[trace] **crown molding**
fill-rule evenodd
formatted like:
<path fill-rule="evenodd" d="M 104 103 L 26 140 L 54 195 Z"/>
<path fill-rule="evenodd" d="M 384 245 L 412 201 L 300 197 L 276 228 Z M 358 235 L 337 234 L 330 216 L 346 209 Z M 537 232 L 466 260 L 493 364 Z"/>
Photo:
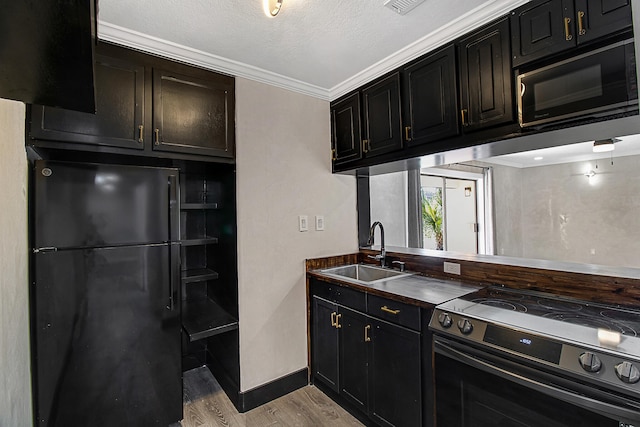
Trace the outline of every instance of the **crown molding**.
<path fill-rule="evenodd" d="M 470 31 L 504 15 L 529 0 L 491 0 L 474 9 L 378 62 L 331 88 L 324 88 L 278 74 L 253 66 L 185 46 L 122 27 L 100 20 L 98 24 L 98 34 L 100 39 L 122 45 L 153 54 L 169 58 L 214 71 L 245 78 L 325 100 L 332 101 L 397 68 L 466 34 Z"/>
<path fill-rule="evenodd" d="M 393 70 L 419 57 L 451 42 L 477 28 L 498 18 L 530 0 L 494 0 L 489 1 L 430 33 L 413 43 L 396 52 L 337 85 L 329 89 L 329 97 L 332 101 Z"/>
<path fill-rule="evenodd" d="M 196 66 L 214 71 L 245 78 L 307 95 L 324 100 L 329 100 L 329 90 L 256 67 L 178 44 L 119 26 L 100 20 L 98 24 L 98 35 L 99 39 L 153 54 L 169 58 Z"/>

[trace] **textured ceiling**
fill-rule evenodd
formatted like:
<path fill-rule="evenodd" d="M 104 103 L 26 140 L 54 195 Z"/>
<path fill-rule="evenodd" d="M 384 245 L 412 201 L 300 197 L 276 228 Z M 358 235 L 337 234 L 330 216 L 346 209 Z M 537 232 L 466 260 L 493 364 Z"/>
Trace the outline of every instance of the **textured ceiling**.
<path fill-rule="evenodd" d="M 99 34 L 101 38 L 176 57 L 176 51 L 182 50 L 183 60 L 238 75 L 246 74 L 250 77 L 263 74 L 265 81 L 274 80 L 281 86 L 288 86 L 328 99 L 333 98 L 429 49 L 463 33 L 470 28 L 525 2 L 502 0 L 427 0 L 406 15 L 400 15 L 383 5 L 385 0 L 284 0 L 280 14 L 273 19 L 264 15 L 263 0 L 99 0 Z"/>

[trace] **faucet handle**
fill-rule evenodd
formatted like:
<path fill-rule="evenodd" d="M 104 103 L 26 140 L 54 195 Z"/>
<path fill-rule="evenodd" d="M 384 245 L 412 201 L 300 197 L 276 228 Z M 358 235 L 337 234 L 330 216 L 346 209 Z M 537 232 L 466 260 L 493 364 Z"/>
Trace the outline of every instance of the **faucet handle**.
<path fill-rule="evenodd" d="M 394 260 L 396 261 L 392 261 L 392 264 L 398 264 L 399 266 L 399 270 L 400 272 L 404 272 L 405 270 L 405 262 Z"/>

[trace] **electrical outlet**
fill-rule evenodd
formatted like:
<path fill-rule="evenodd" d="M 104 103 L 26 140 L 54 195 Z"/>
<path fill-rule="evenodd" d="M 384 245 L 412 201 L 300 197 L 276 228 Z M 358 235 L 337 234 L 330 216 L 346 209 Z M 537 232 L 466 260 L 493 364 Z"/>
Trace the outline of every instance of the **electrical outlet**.
<path fill-rule="evenodd" d="M 324 217 L 322 216 L 315 216 L 315 227 L 316 231 L 324 231 L 325 224 L 324 221 Z"/>
<path fill-rule="evenodd" d="M 306 215 L 299 215 L 299 230 L 300 232 L 304 232 L 308 231 L 308 216 Z"/>
<path fill-rule="evenodd" d="M 444 272 L 447 273 L 459 275 L 461 274 L 461 271 L 460 264 L 456 263 L 446 262 L 444 262 Z"/>

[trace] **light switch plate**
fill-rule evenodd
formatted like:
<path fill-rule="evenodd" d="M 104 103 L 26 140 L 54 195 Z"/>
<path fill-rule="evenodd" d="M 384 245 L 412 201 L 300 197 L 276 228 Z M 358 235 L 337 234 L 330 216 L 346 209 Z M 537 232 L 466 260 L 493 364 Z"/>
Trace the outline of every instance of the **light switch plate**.
<path fill-rule="evenodd" d="M 306 215 L 300 215 L 299 218 L 299 231 L 302 232 L 308 231 L 308 216 Z"/>
<path fill-rule="evenodd" d="M 316 231 L 324 231 L 325 227 L 324 220 L 324 216 L 315 216 L 315 227 Z"/>

